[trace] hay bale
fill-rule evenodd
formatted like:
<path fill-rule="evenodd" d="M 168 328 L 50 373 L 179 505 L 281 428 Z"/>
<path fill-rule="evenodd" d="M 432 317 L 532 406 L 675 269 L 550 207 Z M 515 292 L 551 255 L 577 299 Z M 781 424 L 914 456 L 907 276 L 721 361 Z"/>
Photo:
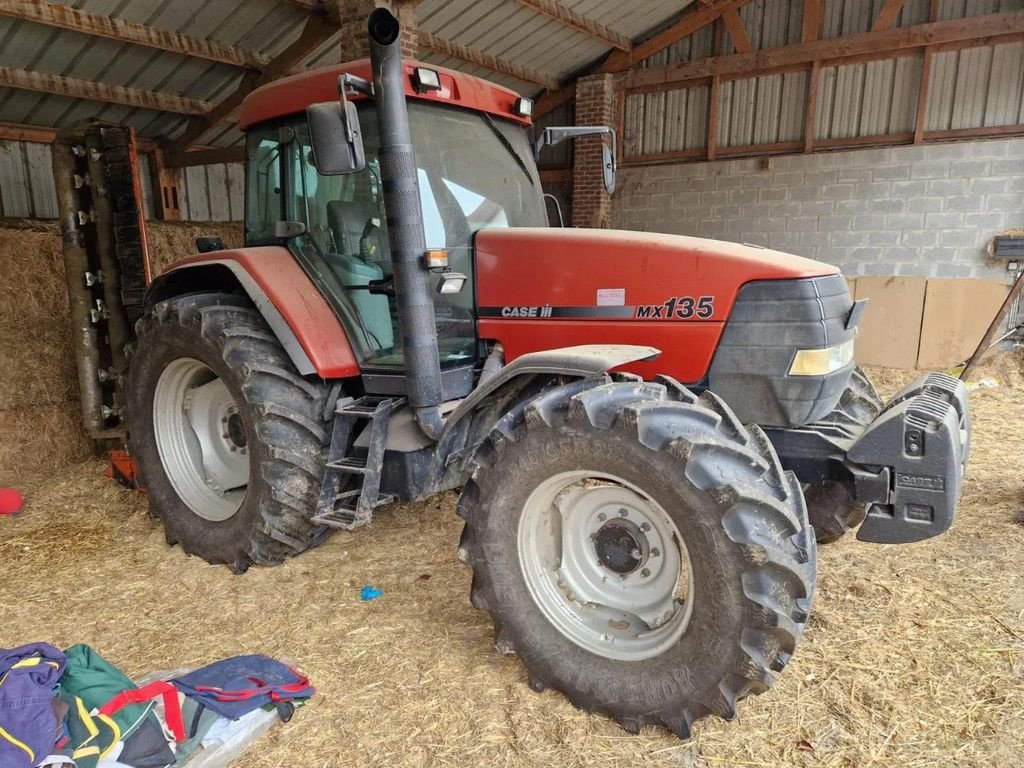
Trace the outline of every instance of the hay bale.
<path fill-rule="evenodd" d="M 38 231 L 5 227 L 0 229 L 0 284 L 4 287 L 0 298 L 0 323 L 5 326 L 28 325 L 46 318 L 67 318 L 69 305 L 64 277 L 63 254 L 56 228 L 51 231 Z"/>
<path fill-rule="evenodd" d="M 220 236 L 226 248 L 238 248 L 244 244 L 244 225 L 240 222 L 148 222 L 147 227 L 147 240 L 149 248 L 150 263 L 153 276 L 159 275 L 172 263 L 182 258 L 196 253 L 195 238 L 201 236 Z"/>
<path fill-rule="evenodd" d="M 47 317 L 22 324 L 0 324 L 0 367 L 4 372 L 0 379 L 0 410 L 42 406 L 54 406 L 77 399 L 77 372 L 72 350 L 70 326 L 66 318 Z"/>
<path fill-rule="evenodd" d="M 69 465 L 89 458 L 92 454 L 92 443 L 84 434 L 77 402 L 66 402 L 61 404 L 0 410 L 0 486 L 9 485 L 17 486 L 36 476 L 51 474 Z"/>

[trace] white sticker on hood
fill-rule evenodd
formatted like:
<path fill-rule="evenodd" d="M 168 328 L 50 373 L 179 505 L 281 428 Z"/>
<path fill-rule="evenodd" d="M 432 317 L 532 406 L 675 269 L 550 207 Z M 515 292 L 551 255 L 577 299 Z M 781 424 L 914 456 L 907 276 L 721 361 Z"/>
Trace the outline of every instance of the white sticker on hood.
<path fill-rule="evenodd" d="M 597 289 L 596 298 L 596 302 L 597 306 L 621 306 L 625 305 L 625 288 L 603 288 Z"/>

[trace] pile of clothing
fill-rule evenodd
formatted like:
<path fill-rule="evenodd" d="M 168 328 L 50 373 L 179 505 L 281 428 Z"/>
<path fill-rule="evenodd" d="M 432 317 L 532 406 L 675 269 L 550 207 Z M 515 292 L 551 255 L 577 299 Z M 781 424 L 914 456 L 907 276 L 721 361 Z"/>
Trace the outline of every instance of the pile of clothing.
<path fill-rule="evenodd" d="M 259 655 L 232 657 L 169 680 L 158 680 L 139 687 L 87 645 L 77 645 L 63 652 L 47 643 L 35 643 L 9 650 L 0 649 L 0 765 L 4 768 L 62 767 L 91 768 L 166 768 L 182 766 L 212 743 L 229 743 L 234 735 L 252 733 L 255 718 L 290 720 L 294 711 L 315 693 L 307 678 L 284 663 Z"/>

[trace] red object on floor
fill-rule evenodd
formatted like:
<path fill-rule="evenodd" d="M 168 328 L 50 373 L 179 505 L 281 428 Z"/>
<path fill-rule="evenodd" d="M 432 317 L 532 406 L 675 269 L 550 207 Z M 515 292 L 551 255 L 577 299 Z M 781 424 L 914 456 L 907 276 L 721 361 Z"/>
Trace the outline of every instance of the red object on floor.
<path fill-rule="evenodd" d="M 16 514 L 21 511 L 23 504 L 23 497 L 20 491 L 10 488 L 0 488 L 0 515 L 5 515 Z"/>

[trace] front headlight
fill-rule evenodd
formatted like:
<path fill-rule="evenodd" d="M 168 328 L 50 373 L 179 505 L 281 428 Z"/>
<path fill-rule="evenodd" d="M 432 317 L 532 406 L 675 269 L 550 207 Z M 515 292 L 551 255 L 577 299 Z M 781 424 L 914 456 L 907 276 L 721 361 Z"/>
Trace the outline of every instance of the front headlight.
<path fill-rule="evenodd" d="M 800 376 L 819 376 L 828 374 L 840 369 L 852 361 L 854 354 L 854 342 L 852 338 L 842 343 L 821 349 L 802 349 L 797 351 L 789 371 L 789 375 Z"/>

